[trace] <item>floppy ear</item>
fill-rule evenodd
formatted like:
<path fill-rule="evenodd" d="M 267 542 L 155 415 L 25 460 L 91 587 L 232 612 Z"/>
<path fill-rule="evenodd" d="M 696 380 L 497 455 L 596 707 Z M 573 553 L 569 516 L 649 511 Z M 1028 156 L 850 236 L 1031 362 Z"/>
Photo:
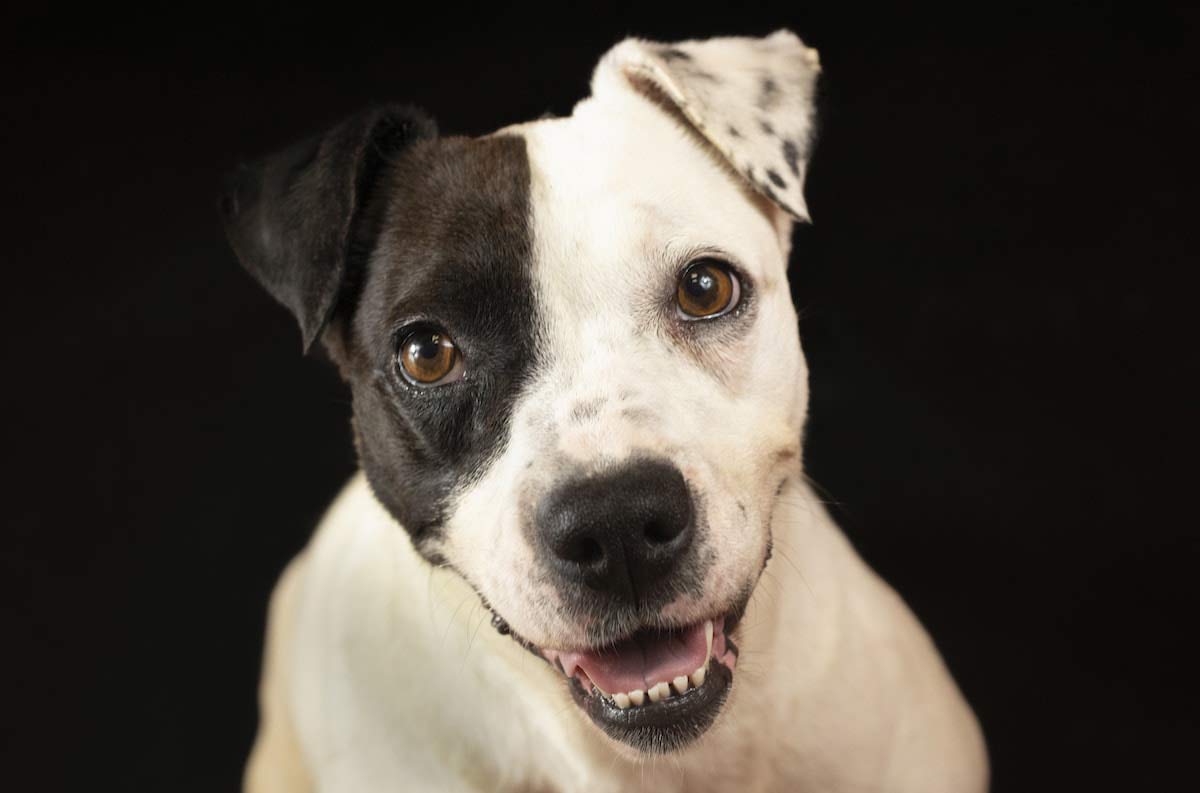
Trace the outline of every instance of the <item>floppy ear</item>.
<path fill-rule="evenodd" d="M 347 251 L 353 224 L 381 164 L 413 141 L 437 136 L 435 123 L 421 111 L 405 106 L 380 106 L 352 116 L 321 135 L 309 138 L 256 162 L 244 165 L 228 176 L 221 206 L 227 236 L 241 263 L 270 294 L 292 312 L 300 326 L 305 352 L 317 339 L 336 309 L 347 274 Z"/>
<path fill-rule="evenodd" d="M 611 49 L 600 61 L 593 76 L 592 91 L 598 97 L 611 90 L 649 89 L 676 109 L 755 188 L 797 220 L 810 220 L 802 189 L 813 134 L 815 82 L 820 70 L 818 54 L 790 31 L 780 30 L 764 38 L 731 37 L 667 44 L 628 38 Z"/>

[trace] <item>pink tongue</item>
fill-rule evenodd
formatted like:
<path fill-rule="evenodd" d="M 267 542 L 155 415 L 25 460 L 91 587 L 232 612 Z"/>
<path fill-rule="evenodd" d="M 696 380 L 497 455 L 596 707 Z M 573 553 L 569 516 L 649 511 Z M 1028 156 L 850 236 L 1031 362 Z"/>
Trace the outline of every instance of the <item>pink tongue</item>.
<path fill-rule="evenodd" d="M 706 664 L 706 642 L 704 624 L 700 623 L 678 632 L 644 632 L 617 644 L 597 651 L 560 653 L 558 658 L 567 676 L 574 676 L 576 668 L 581 668 L 595 685 L 608 694 L 646 689 L 660 682 L 669 682 L 680 676 L 687 676 Z"/>

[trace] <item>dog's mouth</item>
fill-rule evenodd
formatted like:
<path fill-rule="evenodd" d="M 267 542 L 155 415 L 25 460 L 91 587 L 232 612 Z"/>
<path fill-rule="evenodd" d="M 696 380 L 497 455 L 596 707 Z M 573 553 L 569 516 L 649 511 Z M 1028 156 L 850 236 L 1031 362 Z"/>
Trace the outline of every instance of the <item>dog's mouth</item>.
<path fill-rule="evenodd" d="M 710 660 L 717 660 L 732 670 L 736 663 L 736 655 L 728 645 L 724 631 L 724 617 L 689 626 L 679 630 L 642 629 L 623 641 L 599 649 L 576 652 L 543 650 L 543 656 L 560 668 L 568 679 L 578 683 L 583 692 L 603 697 L 620 711 L 655 704 L 704 686 Z"/>
<path fill-rule="evenodd" d="M 668 752 L 679 748 L 697 738 L 711 726 L 726 699 L 739 653 L 730 636 L 741 613 L 714 618 L 672 629 L 644 627 L 622 640 L 599 648 L 577 651 L 540 649 L 539 653 L 564 674 L 575 703 L 610 737 L 647 752 Z"/>
<path fill-rule="evenodd" d="M 666 753 L 678 750 L 700 737 L 711 727 L 728 697 L 739 655 L 735 638 L 754 586 L 747 588 L 735 607 L 719 615 L 687 625 L 665 627 L 647 623 L 618 641 L 578 650 L 553 649 L 538 646 L 513 631 L 505 619 L 484 600 L 484 605 L 491 611 L 493 628 L 544 660 L 563 675 L 573 700 L 607 736 L 645 753 Z"/>

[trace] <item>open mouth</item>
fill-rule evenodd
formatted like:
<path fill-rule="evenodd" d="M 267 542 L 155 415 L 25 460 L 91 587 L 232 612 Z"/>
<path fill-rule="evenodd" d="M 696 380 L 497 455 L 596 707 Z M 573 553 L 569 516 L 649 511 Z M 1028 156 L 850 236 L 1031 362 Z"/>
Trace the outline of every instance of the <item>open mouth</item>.
<path fill-rule="evenodd" d="M 608 736 L 646 752 L 672 752 L 701 735 L 713 722 L 726 697 L 737 661 L 738 647 L 729 639 L 738 618 L 724 616 L 673 629 L 643 628 L 621 641 L 599 648 L 580 651 L 541 650 L 541 654 L 565 675 L 575 701 Z"/>

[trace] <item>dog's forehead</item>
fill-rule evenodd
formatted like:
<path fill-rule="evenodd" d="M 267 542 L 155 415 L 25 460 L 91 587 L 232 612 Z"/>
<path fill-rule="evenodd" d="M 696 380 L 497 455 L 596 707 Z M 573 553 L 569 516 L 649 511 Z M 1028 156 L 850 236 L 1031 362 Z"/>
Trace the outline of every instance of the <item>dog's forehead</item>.
<path fill-rule="evenodd" d="M 629 96 L 584 100 L 568 118 L 542 120 L 510 129 L 525 138 L 530 170 L 530 207 L 540 263 L 549 268 L 587 267 L 590 271 L 644 267 L 687 249 L 723 250 L 752 268 L 778 251 L 770 212 L 765 203 L 686 122 L 648 98 L 629 91 Z"/>

